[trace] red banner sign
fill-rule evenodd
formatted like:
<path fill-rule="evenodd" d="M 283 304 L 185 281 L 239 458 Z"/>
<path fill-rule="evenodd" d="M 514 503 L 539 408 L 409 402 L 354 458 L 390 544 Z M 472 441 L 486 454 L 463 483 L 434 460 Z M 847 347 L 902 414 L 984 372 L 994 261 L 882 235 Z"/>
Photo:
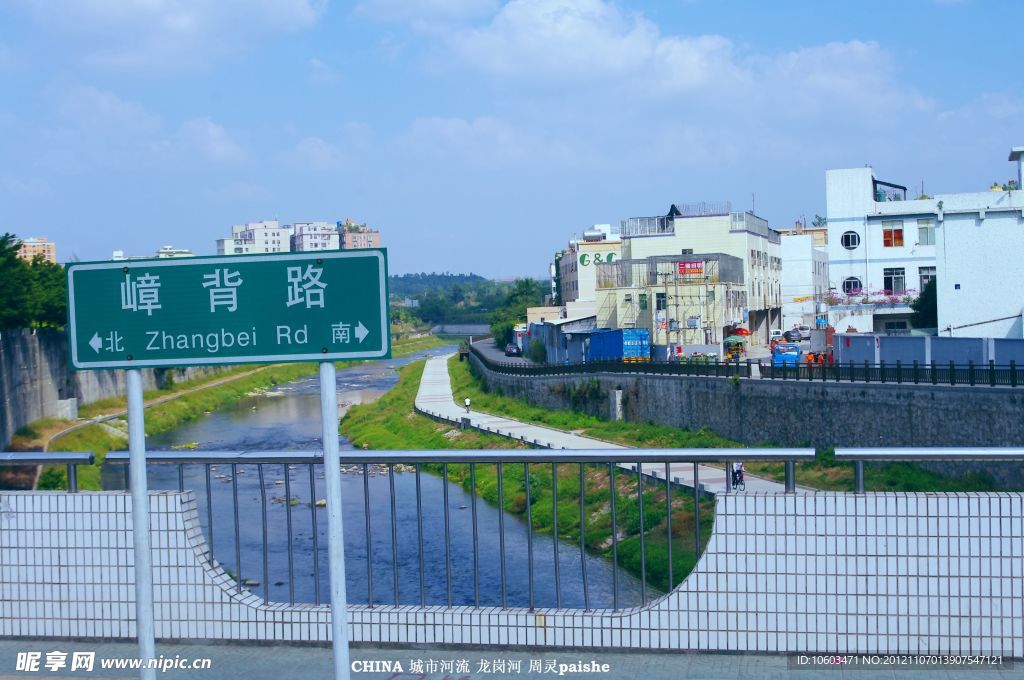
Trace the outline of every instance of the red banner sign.
<path fill-rule="evenodd" d="M 703 275 L 704 271 L 704 265 L 703 261 L 688 261 L 684 262 L 678 262 L 678 275 Z"/>

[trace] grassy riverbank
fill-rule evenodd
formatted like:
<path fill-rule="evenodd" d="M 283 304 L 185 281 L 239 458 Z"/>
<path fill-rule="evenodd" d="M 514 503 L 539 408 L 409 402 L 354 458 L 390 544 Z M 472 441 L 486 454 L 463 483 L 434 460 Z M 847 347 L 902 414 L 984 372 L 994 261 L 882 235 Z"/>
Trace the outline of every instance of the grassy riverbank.
<path fill-rule="evenodd" d="M 341 423 L 341 431 L 358 447 L 373 449 L 410 449 L 523 448 L 522 444 L 503 437 L 471 431 L 464 432 L 415 413 L 414 402 L 425 363 L 419 362 L 401 369 L 399 383 L 374 404 L 353 406 Z M 584 470 L 583 489 L 585 523 L 584 541 L 591 552 L 612 557 L 611 485 L 607 466 L 587 465 Z M 645 557 L 648 582 L 656 588 L 668 589 L 668 512 L 663 485 L 648 486 L 644 494 Z M 640 576 L 640 515 L 636 477 L 617 469 L 615 475 L 617 545 L 619 564 L 634 575 Z M 527 512 L 526 473 L 523 463 L 502 466 L 502 493 L 499 499 L 497 466 L 480 464 L 475 466 L 477 494 L 485 500 L 521 517 Z M 695 565 L 693 500 L 689 495 L 675 490 L 672 495 L 672 577 L 677 584 Z M 562 464 L 557 467 L 557 533 L 560 538 L 578 544 L 580 539 L 580 473 L 579 464 Z M 551 532 L 555 529 L 554 493 L 556 485 L 550 463 L 529 465 L 530 512 L 533 528 L 539 532 Z M 449 464 L 449 478 L 468 490 L 472 487 L 470 465 Z M 712 501 L 701 502 L 702 548 L 710 535 L 713 509 Z M 441 475 L 443 466 L 425 466 L 431 472 Z M 544 458 L 544 451 L 537 451 L 538 458 Z"/>
<path fill-rule="evenodd" d="M 538 408 L 524 401 L 487 390 L 482 380 L 473 373 L 471 364 L 453 359 L 448 363 L 456 402 L 470 396 L 474 409 L 559 429 L 575 431 L 582 435 L 639 448 L 730 448 L 744 445 L 706 430 L 691 431 L 653 424 L 605 420 L 573 411 Z M 1001 490 L 994 479 L 987 474 L 945 475 L 926 470 L 913 463 L 888 463 L 865 466 L 865 486 L 871 491 L 958 491 L 963 492 Z M 833 449 L 819 450 L 815 461 L 797 463 L 796 478 L 799 485 L 822 490 L 854 491 L 853 463 L 835 462 Z M 745 464 L 749 473 L 781 482 L 785 479 L 783 464 L 750 462 Z"/>
<path fill-rule="evenodd" d="M 291 363 L 254 368 L 249 366 L 228 369 L 218 374 L 176 384 L 165 390 L 146 392 L 146 401 L 167 399 L 160 403 L 146 409 L 146 435 L 152 435 L 166 431 L 233 403 L 256 391 L 318 373 L 318 366 L 314 363 Z M 94 424 L 70 432 L 52 441 L 49 451 L 92 451 L 97 458 L 93 466 L 79 466 L 79 487 L 84 490 L 100 490 L 100 468 L 107 452 L 127 448 L 126 420 L 116 419 L 104 424 Z M 393 343 L 392 356 L 401 356 L 428 349 L 444 346 L 451 343 L 432 336 Z M 45 469 L 39 480 L 38 489 L 66 489 L 66 471 L 59 466 Z M 92 416 L 122 411 L 125 407 L 125 398 L 115 398 L 93 403 Z M 338 362 L 339 369 L 359 362 Z M 226 378 L 227 382 L 207 387 L 203 386 Z M 242 376 L 230 379 L 234 375 Z"/>

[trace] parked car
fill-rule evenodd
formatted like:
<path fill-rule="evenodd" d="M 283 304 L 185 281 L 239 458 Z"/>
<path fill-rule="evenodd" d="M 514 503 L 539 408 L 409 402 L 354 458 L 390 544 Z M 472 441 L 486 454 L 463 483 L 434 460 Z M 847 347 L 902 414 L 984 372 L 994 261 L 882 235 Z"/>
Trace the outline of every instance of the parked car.
<path fill-rule="evenodd" d="M 782 342 L 783 338 L 783 331 L 780 329 L 771 329 L 769 335 L 769 343 L 776 341 Z"/>
<path fill-rule="evenodd" d="M 800 342 L 802 339 L 802 335 L 798 328 L 793 328 L 783 332 L 782 337 L 785 342 L 794 343 Z"/>
<path fill-rule="evenodd" d="M 511 343 L 506 346 L 505 351 L 505 356 L 509 357 L 514 356 L 521 356 L 522 352 L 521 348 L 517 344 Z"/>
<path fill-rule="evenodd" d="M 811 330 L 810 326 L 806 325 L 799 325 L 798 328 L 800 332 L 802 340 L 811 340 Z"/>

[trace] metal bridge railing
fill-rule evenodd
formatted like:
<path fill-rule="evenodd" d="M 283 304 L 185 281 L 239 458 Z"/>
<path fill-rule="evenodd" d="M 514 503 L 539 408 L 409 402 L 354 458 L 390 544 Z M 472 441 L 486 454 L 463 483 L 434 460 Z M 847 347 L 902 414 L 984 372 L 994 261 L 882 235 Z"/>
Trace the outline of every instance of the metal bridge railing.
<path fill-rule="evenodd" d="M 1024 448 L 1002 447 L 938 447 L 916 448 L 909 447 L 899 448 L 844 448 L 835 448 L 835 460 L 840 461 L 849 461 L 854 463 L 854 493 L 865 494 L 864 469 L 865 462 L 879 463 L 890 462 L 1024 462 Z"/>
<path fill-rule="evenodd" d="M 498 574 L 485 606 L 535 608 L 537 592 L 534 513 L 550 513 L 552 526 L 578 530 L 578 557 L 570 555 L 582 588 L 582 609 L 606 608 L 591 594 L 592 576 L 588 573 L 587 496 L 598 491 L 610 506 L 611 582 L 611 609 L 621 609 L 619 549 L 623 539 L 639 541 L 639 604 L 650 601 L 647 564 L 650 540 L 666 541 L 669 588 L 678 582 L 672 566 L 672 516 L 687 499 L 674 464 L 693 464 L 694 556 L 700 557 L 700 484 L 697 464 L 735 460 L 785 462 L 791 490 L 794 461 L 814 459 L 814 449 L 672 449 L 668 450 L 550 450 L 341 451 L 341 471 L 362 474 L 362 530 L 367 548 L 365 560 L 366 604 L 481 605 L 481 573 L 478 472 L 485 470 L 496 475 L 497 499 L 522 496 L 525 525 L 525 555 L 507 554 L 508 517 L 497 511 Z M 271 573 L 268 557 L 271 549 L 268 515 L 267 471 L 284 470 L 283 482 L 289 602 L 295 603 L 296 568 L 293 475 L 308 478 L 310 500 L 317 498 L 316 468 L 323 468 L 320 452 L 209 452 L 147 451 L 148 464 L 176 466 L 178 490 L 186 490 L 186 468 L 199 465 L 202 475 L 190 475 L 204 487 L 196 492 L 205 495 L 207 538 L 212 551 L 215 532 L 233 531 L 235 577 L 241 590 L 252 562 L 243 560 L 242 543 L 248 509 L 240 514 L 239 475 L 255 469 L 258 486 L 261 535 L 259 543 L 264 598 L 270 600 L 269 584 L 282 575 Z M 450 474 L 455 472 L 469 497 L 470 523 L 460 517 L 462 532 L 470 531 L 472 596 L 464 603 L 453 598 L 453 514 L 449 494 Z M 554 607 L 564 608 L 563 585 L 566 544 L 553 534 L 551 560 L 544 563 L 553 565 Z M 436 505 L 423 490 L 424 472 L 441 478 L 442 521 L 432 536 L 424 526 L 425 506 L 437 518 Z M 317 503 L 309 503 L 308 521 L 312 531 L 314 602 L 321 603 Z M 232 513 L 233 519 L 225 529 L 224 503 L 215 503 L 213 472 L 229 469 Z M 524 557 L 527 576 L 525 597 L 516 600 L 509 588 L 509 561 L 521 568 Z M 436 547 L 443 526 L 444 567 L 428 570 L 426 542 Z M 416 577 L 407 579 L 418 593 L 403 598 L 399 564 L 415 561 Z M 374 560 L 375 525 L 383 521 L 390 522 L 389 538 L 377 537 L 378 553 L 390 551 L 390 560 Z M 391 581 L 391 598 L 375 597 L 374 582 L 382 568 Z M 399 539 L 399 518 L 415 523 L 415 549 Z M 428 596 L 428 581 L 444 576 L 444 594 L 437 603 Z M 370 477 L 387 477 L 386 500 L 381 500 L 380 485 L 372 495 Z M 654 516 L 665 523 L 664 540 L 644 523 Z M 110 464 L 127 464 L 128 452 L 110 452 L 105 459 Z M 404 473 L 414 476 L 414 486 L 403 479 L 403 493 L 396 493 L 396 478 Z M 537 505 L 536 492 L 550 488 L 550 504 Z M 660 504 L 658 512 L 644 512 L 644 502 Z M 625 519 L 632 534 L 626 535 L 621 524 Z M 572 521 L 563 515 L 572 504 Z M 576 496 L 570 504 L 564 494 Z M 442 590 L 434 580 L 434 593 Z"/>
<path fill-rule="evenodd" d="M 610 373 L 620 373 L 718 377 L 728 377 L 737 376 L 747 378 L 752 377 L 751 360 L 715 361 L 689 358 L 671 362 L 633 359 L 557 364 L 546 364 L 502 362 L 496 362 L 486 356 L 477 347 L 471 347 L 470 351 L 489 369 L 499 373 L 511 375 L 536 376 L 584 374 L 603 372 Z"/>
<path fill-rule="evenodd" d="M 90 465 L 95 461 L 92 452 L 56 452 L 52 453 L 44 452 L 0 452 L 0 465 L 21 466 L 52 465 L 66 465 L 69 492 L 74 493 L 78 492 L 77 475 L 77 465 Z"/>

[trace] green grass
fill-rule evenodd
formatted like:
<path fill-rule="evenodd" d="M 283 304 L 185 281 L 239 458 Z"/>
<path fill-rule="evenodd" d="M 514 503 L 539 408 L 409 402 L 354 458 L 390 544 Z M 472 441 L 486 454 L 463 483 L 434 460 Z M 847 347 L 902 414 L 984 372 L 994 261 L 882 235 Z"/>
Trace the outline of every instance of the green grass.
<path fill-rule="evenodd" d="M 510 441 L 503 437 L 473 431 L 456 431 L 451 425 L 439 423 L 415 412 L 414 402 L 425 362 L 419 361 L 399 369 L 399 381 L 394 387 L 373 403 L 351 406 L 341 423 L 340 430 L 356 448 L 389 449 L 435 449 L 522 448 L 522 446 L 510 446 Z"/>
<path fill-rule="evenodd" d="M 487 391 L 482 381 L 472 373 L 470 364 L 453 358 L 448 364 L 457 403 L 469 395 L 475 409 L 557 429 L 578 431 L 582 435 L 638 448 L 729 448 L 744 446 L 705 429 L 694 431 L 653 424 L 606 420 L 575 411 L 546 409 L 533 406 L 521 400 Z M 922 492 L 927 491 L 986 491 L 1001 490 L 996 480 L 984 473 L 972 473 L 965 475 L 946 475 L 923 469 L 916 463 L 898 463 L 870 464 L 865 466 L 865 488 L 872 491 Z M 801 462 L 796 464 L 796 480 L 799 485 L 822 490 L 853 491 L 853 463 L 835 462 L 833 449 L 818 450 L 815 462 Z M 783 464 L 750 462 L 745 464 L 749 473 L 782 482 L 785 477 Z"/>
<path fill-rule="evenodd" d="M 574 431 L 584 436 L 634 447 L 651 448 L 725 448 L 742 446 L 740 443 L 727 439 L 707 430 L 692 431 L 668 426 L 622 421 L 611 421 L 576 411 L 551 409 L 534 406 L 524 401 L 487 390 L 480 379 L 474 376 L 470 362 L 459 362 L 457 357 L 452 357 L 448 363 L 456 403 L 462 403 L 466 396 L 471 398 L 473 409 L 522 421 L 566 431 Z"/>
<path fill-rule="evenodd" d="M 339 429 L 358 447 L 373 449 L 523 448 L 522 444 L 503 437 L 468 430 L 446 438 L 458 430 L 415 413 L 414 402 L 425 363 L 418 362 L 401 369 L 399 383 L 375 403 L 351 407 Z M 606 466 L 586 466 L 584 482 L 585 544 L 592 553 L 612 557 L 611 533 L 610 484 Z M 664 488 L 660 484 L 645 491 L 646 570 L 649 583 L 656 588 L 668 590 L 668 538 Z M 636 479 L 625 472 L 616 470 L 616 523 L 619 534 L 618 553 L 620 566 L 635 575 L 640 576 L 639 525 L 639 508 Z M 475 465 L 477 494 L 484 500 L 520 516 L 526 516 L 526 489 L 524 465 L 504 464 L 502 474 L 502 496 L 499 500 L 497 465 Z M 673 581 L 678 584 L 694 567 L 693 501 L 690 494 L 673 492 L 672 523 Z M 580 485 L 578 464 L 563 464 L 558 467 L 558 536 L 576 544 L 580 537 L 579 510 Z M 550 464 L 530 464 L 530 520 L 536 532 L 549 533 L 554 530 L 555 520 L 552 470 Z M 472 485 L 470 466 L 465 464 L 448 464 L 449 479 L 469 490 Z M 702 549 L 710 534 L 713 517 L 713 502 L 702 501 Z M 439 476 L 444 473 L 442 465 L 427 465 L 424 469 Z M 594 419 L 590 426 L 597 426 L 601 423 Z"/>
<path fill-rule="evenodd" d="M 314 363 L 292 363 L 267 366 L 250 375 L 186 394 L 146 409 L 146 434 L 151 435 L 166 431 L 237 401 L 254 391 L 318 373 L 318 366 Z M 118 437 L 100 425 L 90 425 L 54 439 L 49 447 L 49 451 L 92 451 L 95 457 L 93 466 L 78 466 L 79 488 L 83 490 L 100 490 L 100 470 L 107 451 L 126 449 L 127 439 Z M 176 384 L 167 389 L 147 392 L 144 396 L 147 400 L 179 392 L 254 369 L 250 366 L 232 368 L 220 373 Z M 398 356 L 449 344 L 439 339 L 430 336 L 393 344 L 393 355 Z M 61 467 L 50 467 L 45 469 L 39 480 L 39 489 L 67 489 L 66 471 Z M 93 402 L 87 413 L 99 414 L 124 409 L 125 397 L 116 397 Z M 22 428 L 27 433 L 34 433 L 51 424 L 47 418 Z M 338 362 L 337 367 L 342 368 L 358 362 Z"/>

